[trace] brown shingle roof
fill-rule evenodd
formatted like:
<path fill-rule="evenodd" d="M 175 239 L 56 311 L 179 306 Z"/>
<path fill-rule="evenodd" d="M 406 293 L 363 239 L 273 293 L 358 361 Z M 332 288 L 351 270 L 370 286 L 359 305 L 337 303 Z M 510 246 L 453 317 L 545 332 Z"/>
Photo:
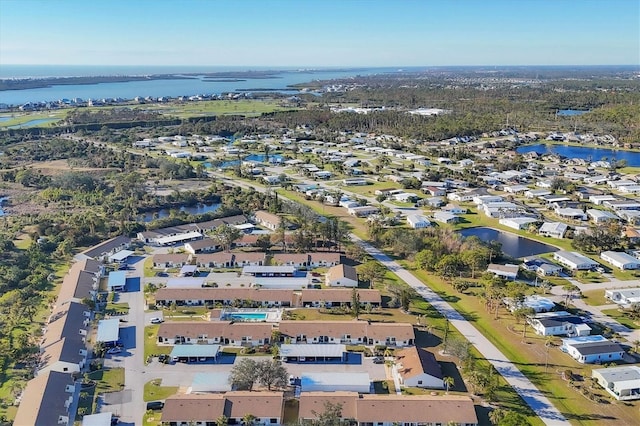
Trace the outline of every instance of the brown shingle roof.
<path fill-rule="evenodd" d="M 282 418 L 284 398 L 283 397 L 283 392 L 265 392 L 235 391 L 225 393 L 228 411 L 224 414 L 231 418 L 240 418 L 249 413 L 257 417 L 266 418 Z"/>
<path fill-rule="evenodd" d="M 239 252 L 234 254 L 235 262 L 240 263 L 244 262 L 248 262 L 265 261 L 265 253 L 257 252 Z"/>
<path fill-rule="evenodd" d="M 440 365 L 436 360 L 433 354 L 421 348 L 413 347 L 409 347 L 396 352 L 396 362 L 401 363 L 402 368 L 398 370 L 399 374 L 404 378 L 410 378 L 425 373 L 437 378 L 442 379 L 443 377 Z"/>
<path fill-rule="evenodd" d="M 342 264 L 336 265 L 328 269 L 327 274 L 327 278 L 331 281 L 340 279 L 344 277 L 355 281 L 359 281 L 358 280 L 356 269 L 352 266 Z"/>
<path fill-rule="evenodd" d="M 355 419 L 357 414 L 356 405 L 358 394 L 353 392 L 305 392 L 301 393 L 299 407 L 299 419 L 316 419 L 318 414 L 325 412 L 325 403 L 340 404 L 342 407 L 341 413 L 343 418 L 351 418 Z"/>
<path fill-rule="evenodd" d="M 244 300 L 251 300 L 261 302 L 278 301 L 290 303 L 293 296 L 293 291 L 285 289 L 266 289 L 244 288 L 206 288 L 184 289 L 177 289 L 161 288 L 156 293 L 155 297 L 156 301 L 165 300 L 233 300 L 237 299 Z"/>
<path fill-rule="evenodd" d="M 270 338 L 272 333 L 273 328 L 272 324 L 266 323 L 239 322 L 233 323 L 225 321 L 197 321 L 191 322 L 183 321 L 167 322 L 161 324 L 158 331 L 158 337 L 173 338 L 176 336 L 182 336 L 194 339 L 201 335 L 205 335 L 209 338 L 218 336 L 234 340 L 238 340 L 246 336 L 250 336 L 254 339 L 259 339 Z"/>
<path fill-rule="evenodd" d="M 201 422 L 214 420 L 223 415 L 225 406 L 225 398 L 223 394 L 188 394 L 186 395 L 176 395 L 166 399 L 161 418 L 162 422 Z"/>
<path fill-rule="evenodd" d="M 153 257 L 153 263 L 161 263 L 159 264 L 166 263 L 187 263 L 190 255 L 187 253 L 171 253 L 167 254 L 155 254 Z"/>

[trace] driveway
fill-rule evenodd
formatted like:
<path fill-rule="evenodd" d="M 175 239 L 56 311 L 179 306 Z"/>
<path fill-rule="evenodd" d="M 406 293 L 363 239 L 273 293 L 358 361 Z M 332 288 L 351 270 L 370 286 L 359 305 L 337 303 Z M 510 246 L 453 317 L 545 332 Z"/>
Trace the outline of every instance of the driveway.
<path fill-rule="evenodd" d="M 555 408 L 546 396 L 522 373 L 486 338 L 470 323 L 463 318 L 455 309 L 408 271 L 379 250 L 356 236 L 351 234 L 352 239 L 363 247 L 371 256 L 397 275 L 410 286 L 414 288 L 420 295 L 445 317 L 449 319 L 451 324 L 467 339 L 471 342 L 474 346 L 496 369 L 546 425 L 568 425 L 569 423 L 562 413 Z"/>

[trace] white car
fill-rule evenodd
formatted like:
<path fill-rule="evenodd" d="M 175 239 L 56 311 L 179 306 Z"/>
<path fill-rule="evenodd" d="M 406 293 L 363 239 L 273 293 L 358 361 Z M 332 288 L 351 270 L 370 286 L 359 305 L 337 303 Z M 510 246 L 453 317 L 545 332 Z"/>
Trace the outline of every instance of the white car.
<path fill-rule="evenodd" d="M 108 350 L 107 349 L 107 354 L 117 354 L 122 352 L 122 349 L 119 347 L 114 347 Z"/>
<path fill-rule="evenodd" d="M 153 317 L 155 318 L 151 318 L 150 321 L 151 324 L 159 324 L 163 323 L 163 319 L 158 317 Z"/>

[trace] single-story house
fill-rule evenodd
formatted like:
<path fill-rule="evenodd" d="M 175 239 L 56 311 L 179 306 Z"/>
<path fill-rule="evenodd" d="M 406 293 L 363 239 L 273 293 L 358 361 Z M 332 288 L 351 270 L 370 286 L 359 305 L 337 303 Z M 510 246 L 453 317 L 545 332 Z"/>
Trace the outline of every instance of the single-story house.
<path fill-rule="evenodd" d="M 260 210 L 256 211 L 254 216 L 257 223 L 267 228 L 272 230 L 276 230 L 280 226 L 281 222 L 281 218 L 277 215 L 268 212 L 266 211 Z"/>
<path fill-rule="evenodd" d="M 391 426 L 399 424 L 404 425 L 444 425 L 453 423 L 468 426 L 478 426 L 478 421 L 473 402 L 468 396 L 440 395 L 436 396 L 428 395 L 410 395 L 360 394 L 356 392 L 303 392 L 300 397 L 299 410 L 299 417 L 301 421 L 317 420 L 319 415 L 324 412 L 327 403 L 338 404 L 342 407 L 341 413 L 343 419 L 354 419 L 359 426 Z"/>
<path fill-rule="evenodd" d="M 284 410 L 284 400 L 282 392 L 266 391 L 257 392 L 241 391 L 231 391 L 223 394 L 219 393 L 197 394 L 180 394 L 172 396 L 166 399 L 161 418 L 163 424 L 167 424 L 179 426 L 186 426 L 194 424 L 204 425 L 224 416 L 230 424 L 243 424 L 243 418 L 249 413 L 255 417 L 255 424 L 279 426 L 283 424 Z"/>
<path fill-rule="evenodd" d="M 623 401 L 640 399 L 640 366 L 634 365 L 612 367 L 592 370 L 592 376 L 597 382 L 601 386 L 610 394 L 615 398 Z"/>
<path fill-rule="evenodd" d="M 411 228 L 417 229 L 424 228 L 431 226 L 431 222 L 425 216 L 421 215 L 408 215 L 407 218 L 407 222 Z"/>
<path fill-rule="evenodd" d="M 414 344 L 415 338 L 415 333 L 412 325 L 407 323 L 378 323 L 363 321 L 280 321 L 279 330 L 283 339 L 288 338 L 294 343 L 315 343 L 380 345 L 401 347 Z"/>
<path fill-rule="evenodd" d="M 352 207 L 348 208 L 348 213 L 353 216 L 362 217 L 369 216 L 373 214 L 375 214 L 379 212 L 379 208 L 378 208 L 374 206 L 367 205 L 365 206 L 360 206 Z"/>
<path fill-rule="evenodd" d="M 153 257 L 153 264 L 154 268 L 174 268 L 181 267 L 186 264 L 190 262 L 190 254 L 180 253 L 178 254 L 155 254 Z"/>
<path fill-rule="evenodd" d="M 435 221 L 443 223 L 450 224 L 458 223 L 461 219 L 455 214 L 449 212 L 443 211 L 438 211 L 433 214 L 433 217 Z"/>
<path fill-rule="evenodd" d="M 603 260 L 616 267 L 622 270 L 629 270 L 640 269 L 640 259 L 634 257 L 624 252 L 609 251 L 601 252 L 600 256 Z"/>
<path fill-rule="evenodd" d="M 561 222 L 544 222 L 538 231 L 539 235 L 561 239 L 563 238 L 569 226 Z"/>
<path fill-rule="evenodd" d="M 601 339 L 595 340 L 590 338 L 594 338 L 597 336 L 586 336 L 568 339 L 563 339 L 561 350 L 567 353 L 580 363 L 590 364 L 597 363 L 607 363 L 623 359 L 625 351 L 618 343 L 608 340 L 601 336 Z"/>
<path fill-rule="evenodd" d="M 323 307 L 328 308 L 336 306 L 351 306 L 352 300 L 352 289 L 346 289 L 334 288 L 332 289 L 305 289 L 301 290 L 300 301 L 300 306 L 305 307 L 315 307 L 313 308 Z M 369 304 L 374 308 L 381 306 L 381 296 L 379 290 L 371 289 L 357 289 L 358 295 L 360 302 L 363 306 Z"/>
<path fill-rule="evenodd" d="M 415 387 L 439 389 L 444 389 L 443 373 L 439 364 L 432 353 L 416 346 L 412 346 L 395 352 L 395 366 L 397 370 L 401 385 L 408 387 Z"/>
<path fill-rule="evenodd" d="M 586 212 L 587 216 L 596 224 L 600 224 L 612 221 L 619 221 L 620 219 L 618 216 L 608 211 L 599 210 L 595 209 L 587 209 Z"/>
<path fill-rule="evenodd" d="M 571 270 L 588 270 L 599 266 L 599 264 L 591 259 L 577 252 L 559 251 L 553 253 L 554 260 Z"/>
<path fill-rule="evenodd" d="M 591 328 L 579 317 L 571 314 L 565 311 L 558 311 L 554 312 L 539 313 L 527 320 L 537 334 L 544 336 L 558 335 L 577 336 L 585 336 L 590 334 Z"/>
<path fill-rule="evenodd" d="M 337 265 L 341 263 L 341 253 L 319 252 L 314 252 L 310 254 L 309 266 L 314 267 L 328 267 Z"/>
<path fill-rule="evenodd" d="M 328 270 L 325 276 L 325 285 L 332 287 L 358 287 L 358 276 L 355 267 L 343 264 L 339 264 L 328 269 Z"/>
<path fill-rule="evenodd" d="M 635 303 L 640 303 L 640 287 L 636 288 L 615 289 L 605 290 L 605 298 L 622 305 L 629 305 Z"/>
<path fill-rule="evenodd" d="M 213 239 L 209 238 L 205 238 L 200 240 L 188 242 L 184 244 L 185 251 L 192 254 L 205 253 L 218 251 L 222 249 L 220 243 Z"/>
<path fill-rule="evenodd" d="M 220 252 L 218 253 L 209 253 L 201 254 L 197 255 L 196 260 L 196 266 L 203 268 L 232 268 L 236 266 L 234 261 L 235 257 L 235 254 L 226 252 Z"/>
<path fill-rule="evenodd" d="M 503 218 L 499 220 L 499 223 L 510 228 L 518 230 L 528 229 L 531 224 L 535 224 L 539 219 L 528 217 L 513 217 L 511 218 Z"/>
<path fill-rule="evenodd" d="M 158 343 L 164 345 L 194 344 L 205 345 L 218 344 L 228 346 L 256 346 L 270 343 L 273 329 L 272 323 L 256 322 L 203 321 L 178 321 L 174 322 L 165 322 L 160 324 L 157 336 Z"/>
<path fill-rule="evenodd" d="M 43 426 L 68 424 L 71 416 L 76 413 L 70 413 L 70 409 L 74 399 L 75 385 L 73 377 L 67 372 L 48 371 L 42 372 L 28 382 L 22 394 L 22 398 L 13 422 L 14 425 L 32 425 Z"/>
<path fill-rule="evenodd" d="M 168 306 L 173 303 L 179 306 L 190 306 L 213 305 L 217 304 L 224 305 L 231 305 L 235 302 L 250 302 L 253 304 L 264 307 L 271 307 L 290 306 L 293 298 L 293 291 L 288 289 L 267 289 L 245 288 L 179 288 L 175 289 L 165 288 L 160 288 L 155 295 L 156 304 L 160 306 Z"/>
<path fill-rule="evenodd" d="M 516 279 L 519 269 L 519 265 L 508 264 L 504 265 L 496 264 L 489 264 L 487 268 L 487 272 L 493 273 L 495 275 L 509 279 Z"/>

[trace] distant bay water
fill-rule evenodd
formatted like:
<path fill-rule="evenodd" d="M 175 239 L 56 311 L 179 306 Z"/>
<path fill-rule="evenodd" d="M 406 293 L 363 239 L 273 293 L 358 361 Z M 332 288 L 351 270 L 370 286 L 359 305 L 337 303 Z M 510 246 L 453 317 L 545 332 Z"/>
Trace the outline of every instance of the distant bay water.
<path fill-rule="evenodd" d="M 112 82 L 82 85 L 60 85 L 41 88 L 0 91 L 0 103 L 11 105 L 20 105 L 30 102 L 47 102 L 73 98 L 90 99 L 115 98 L 132 99 L 136 97 L 189 96 L 208 94 L 217 94 L 240 91 L 255 91 L 266 90 L 294 94 L 299 92 L 289 87 L 291 85 L 311 82 L 315 80 L 327 80 L 398 71 L 394 68 L 322 69 L 275 69 L 271 67 L 234 68 L 230 67 L 144 67 L 122 66 L 105 67 L 87 66 L 38 66 L 4 65 L 0 68 L 0 79 L 64 77 L 109 76 L 176 75 L 190 74 L 190 78 L 180 79 L 160 79 L 124 82 Z M 274 71 L 270 78 L 255 78 L 242 76 L 237 78 L 205 78 L 205 73 L 234 72 L 242 73 L 246 71 Z"/>
<path fill-rule="evenodd" d="M 586 161 L 593 162 L 603 160 L 610 161 L 614 160 L 618 161 L 622 160 L 626 161 L 627 165 L 633 167 L 640 167 L 640 153 L 635 151 L 615 150 L 604 148 L 586 147 L 570 145 L 552 144 L 535 144 L 518 147 L 516 150 L 518 153 L 523 154 L 530 152 L 535 152 L 541 155 L 546 154 L 556 154 L 564 157 L 582 159 Z"/>

